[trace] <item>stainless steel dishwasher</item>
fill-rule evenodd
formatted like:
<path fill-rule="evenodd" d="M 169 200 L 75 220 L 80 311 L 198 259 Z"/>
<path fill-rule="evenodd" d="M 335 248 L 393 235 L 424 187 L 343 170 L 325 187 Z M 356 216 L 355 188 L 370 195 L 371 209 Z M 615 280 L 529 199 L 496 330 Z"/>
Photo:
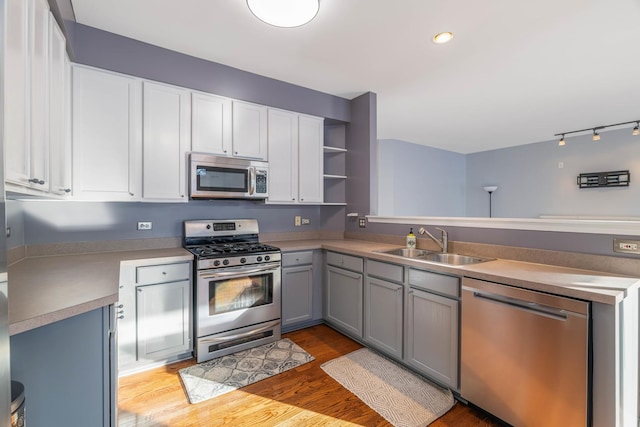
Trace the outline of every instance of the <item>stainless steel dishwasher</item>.
<path fill-rule="evenodd" d="M 550 427 L 589 426 L 589 389 L 590 376 L 589 302 L 580 301 L 478 280 L 464 278 L 462 290 L 461 373 L 461 396 L 471 402 L 516 427 L 541 426 Z"/>

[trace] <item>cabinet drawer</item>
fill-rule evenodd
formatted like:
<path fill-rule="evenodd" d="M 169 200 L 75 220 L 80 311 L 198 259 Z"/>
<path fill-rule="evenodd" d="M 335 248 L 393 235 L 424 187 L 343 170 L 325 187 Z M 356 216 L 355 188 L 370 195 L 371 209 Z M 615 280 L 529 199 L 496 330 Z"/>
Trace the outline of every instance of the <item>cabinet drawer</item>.
<path fill-rule="evenodd" d="M 327 252 L 327 264 L 333 265 L 339 267 L 354 271 L 363 272 L 363 260 L 364 259 L 334 252 Z"/>
<path fill-rule="evenodd" d="M 399 283 L 404 283 L 404 269 L 402 266 L 380 262 L 371 260 L 367 260 L 367 275 L 385 279 L 391 281 Z"/>
<path fill-rule="evenodd" d="M 409 285 L 418 288 L 444 295 L 458 298 L 460 295 L 460 278 L 415 269 L 411 268 L 409 271 Z"/>
<path fill-rule="evenodd" d="M 289 267 L 293 266 L 302 265 L 312 264 L 313 260 L 313 251 L 306 251 L 300 252 L 282 253 L 282 267 Z"/>
<path fill-rule="evenodd" d="M 165 264 L 150 266 L 136 267 L 136 284 L 148 284 L 168 282 L 189 279 L 191 270 L 189 262 L 182 262 L 184 263 Z"/>

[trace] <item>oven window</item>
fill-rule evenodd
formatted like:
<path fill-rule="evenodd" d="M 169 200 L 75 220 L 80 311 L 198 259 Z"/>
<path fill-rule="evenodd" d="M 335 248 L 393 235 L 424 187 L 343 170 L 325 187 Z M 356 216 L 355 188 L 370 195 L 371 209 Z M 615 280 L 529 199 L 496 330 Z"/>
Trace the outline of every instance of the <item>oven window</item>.
<path fill-rule="evenodd" d="M 214 281 L 209 281 L 209 315 L 214 315 L 273 303 L 273 274 L 268 274 Z"/>
<path fill-rule="evenodd" d="M 248 190 L 248 171 L 245 169 L 239 169 L 216 167 L 197 166 L 196 172 L 197 178 L 197 184 L 198 190 L 218 191 L 229 192 L 239 192 L 246 193 Z"/>

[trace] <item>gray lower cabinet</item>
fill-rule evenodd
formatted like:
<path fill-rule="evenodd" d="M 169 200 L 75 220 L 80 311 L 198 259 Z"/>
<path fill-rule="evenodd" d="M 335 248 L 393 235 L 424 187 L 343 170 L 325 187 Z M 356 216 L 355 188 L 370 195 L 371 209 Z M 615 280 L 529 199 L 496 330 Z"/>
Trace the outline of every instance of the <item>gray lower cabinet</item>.
<path fill-rule="evenodd" d="M 325 295 L 325 318 L 327 322 L 349 335 L 358 339 L 363 339 L 363 260 L 357 257 L 333 252 L 327 252 L 326 282 Z"/>
<path fill-rule="evenodd" d="M 420 372 L 450 387 L 455 390 L 459 390 L 459 342 L 460 278 L 414 269 L 409 270 L 409 283 L 410 287 L 407 300 L 407 340 L 405 362 Z"/>
<path fill-rule="evenodd" d="M 404 266 L 386 263 L 368 259 L 366 264 L 365 301 L 365 341 L 373 347 L 397 359 L 402 361 L 403 353 L 404 285 Z"/>
<path fill-rule="evenodd" d="M 282 327 L 288 327 L 303 322 L 307 322 L 313 319 L 313 251 L 303 251 L 283 254 L 282 267 Z"/>
<path fill-rule="evenodd" d="M 113 304 L 12 336 L 10 340 L 11 362 L 11 378 L 25 385 L 27 423 L 28 427 L 49 427 L 53 426 L 82 427 L 93 426 L 112 427 L 116 425 L 116 390 L 117 386 L 115 354 Z"/>
<path fill-rule="evenodd" d="M 119 374 L 124 375 L 190 357 L 192 350 L 192 301 L 191 262 L 167 262 L 159 258 L 123 262 L 120 275 L 120 289 L 117 315 L 118 319 L 118 360 Z"/>

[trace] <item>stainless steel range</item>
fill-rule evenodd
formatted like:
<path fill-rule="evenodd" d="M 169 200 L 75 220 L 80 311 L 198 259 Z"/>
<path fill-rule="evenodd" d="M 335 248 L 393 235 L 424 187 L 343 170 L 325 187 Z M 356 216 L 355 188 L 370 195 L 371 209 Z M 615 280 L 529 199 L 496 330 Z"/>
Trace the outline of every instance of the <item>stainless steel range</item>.
<path fill-rule="evenodd" d="M 279 248 L 260 243 L 258 235 L 258 224 L 256 220 L 195 220 L 184 222 L 184 247 L 196 256 L 195 268 L 196 286 L 194 293 L 195 316 L 196 358 L 200 362 L 281 339 L 281 254 Z"/>

